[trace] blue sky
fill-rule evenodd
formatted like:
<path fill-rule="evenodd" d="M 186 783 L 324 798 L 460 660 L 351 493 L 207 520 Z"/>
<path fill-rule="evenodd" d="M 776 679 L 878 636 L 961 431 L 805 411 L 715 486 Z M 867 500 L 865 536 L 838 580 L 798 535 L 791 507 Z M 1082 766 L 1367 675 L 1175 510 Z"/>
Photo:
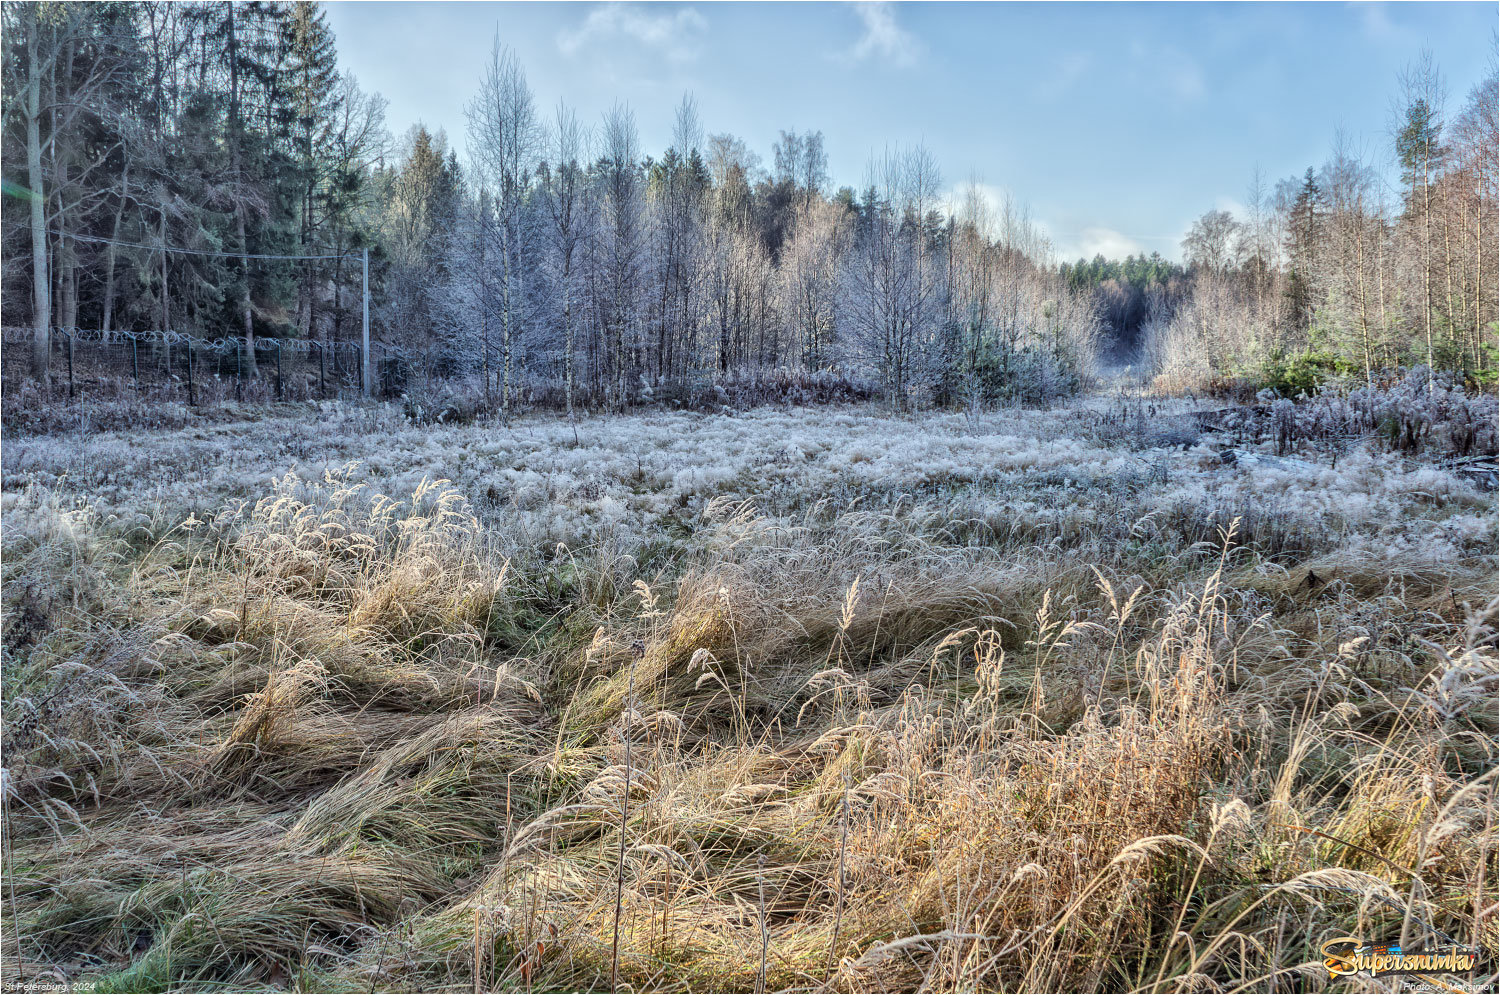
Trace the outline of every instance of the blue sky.
<path fill-rule="evenodd" d="M 658 155 L 669 143 L 673 113 L 685 90 L 695 94 L 706 133 L 731 131 L 767 160 L 779 129 L 823 130 L 834 184 L 858 186 L 870 153 L 889 144 L 922 142 L 933 152 L 951 189 L 974 177 L 996 192 L 1009 190 L 1049 232 L 1062 257 L 1155 250 L 1176 259 L 1182 232 L 1204 210 L 1239 206 L 1257 163 L 1272 181 L 1323 162 L 1338 128 L 1384 163 L 1398 71 L 1427 47 L 1449 83 L 1449 110 L 1456 110 L 1488 65 L 1495 43 L 1497 3 L 1335 4 L 824 4 L 662 3 L 640 4 L 337 2 L 326 5 L 343 65 L 389 100 L 388 124 L 397 135 L 417 120 L 444 130 L 463 152 L 464 112 L 496 33 L 517 51 L 544 114 L 562 98 L 592 124 L 618 98 L 635 110 L 645 152 Z"/>

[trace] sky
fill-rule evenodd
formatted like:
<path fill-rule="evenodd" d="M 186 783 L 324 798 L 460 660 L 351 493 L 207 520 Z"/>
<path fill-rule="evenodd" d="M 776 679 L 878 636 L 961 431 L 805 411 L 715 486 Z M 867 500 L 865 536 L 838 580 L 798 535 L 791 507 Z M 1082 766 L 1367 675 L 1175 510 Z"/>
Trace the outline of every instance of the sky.
<path fill-rule="evenodd" d="M 1447 82 L 1448 109 L 1455 113 L 1494 58 L 1497 3 L 1332 4 L 806 3 L 468 3 L 337 0 L 326 5 L 342 65 L 389 101 L 386 124 L 399 136 L 419 120 L 464 153 L 467 105 L 496 38 L 516 51 L 544 118 L 563 100 L 591 124 L 618 100 L 634 110 L 645 153 L 658 155 L 669 145 L 674 114 L 685 92 L 695 97 L 706 134 L 730 131 L 768 162 L 779 130 L 823 131 L 833 186 L 860 186 L 868 160 L 890 146 L 925 145 L 941 167 L 945 189 L 955 192 L 973 179 L 994 199 L 1008 191 L 1050 235 L 1060 259 L 1156 251 L 1180 259 L 1180 240 L 1194 218 L 1211 209 L 1241 209 L 1257 165 L 1271 182 L 1323 163 L 1339 130 L 1381 165 L 1389 159 L 1391 114 L 1401 69 L 1428 49 Z"/>

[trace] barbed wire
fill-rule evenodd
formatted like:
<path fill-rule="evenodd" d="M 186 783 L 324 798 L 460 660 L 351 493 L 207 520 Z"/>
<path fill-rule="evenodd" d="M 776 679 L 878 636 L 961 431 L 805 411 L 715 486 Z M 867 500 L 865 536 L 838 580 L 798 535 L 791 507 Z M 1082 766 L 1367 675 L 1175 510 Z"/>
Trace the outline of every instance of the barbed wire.
<path fill-rule="evenodd" d="M 195 349 L 220 352 L 235 352 L 243 348 L 244 336 L 232 335 L 210 339 L 172 330 L 111 330 L 57 327 L 52 326 L 50 332 L 69 338 L 76 344 L 99 345 L 120 345 L 132 342 L 176 347 L 189 346 Z M 279 351 L 296 355 L 309 355 L 317 351 L 362 350 L 361 343 L 352 341 L 334 341 L 326 343 L 318 339 L 285 338 L 257 335 L 254 340 L 255 351 Z M 411 364 L 432 362 L 434 353 L 373 341 L 370 348 L 373 354 Z M 31 343 L 34 330 L 31 326 L 2 326 L 0 330 L 0 343 L 16 346 Z"/>
<path fill-rule="evenodd" d="M 96 344 L 157 343 L 174 346 L 187 345 L 201 349 L 231 350 L 243 346 L 243 336 L 226 336 L 210 339 L 171 330 L 112 330 L 52 327 L 49 331 L 72 339 L 76 343 Z M 344 341 L 324 342 L 317 339 L 280 338 L 262 335 L 254 338 L 254 347 L 258 350 L 281 350 L 294 353 L 310 353 L 317 349 L 357 349 L 362 347 L 356 342 Z M 0 341 L 13 346 L 31 342 L 34 329 L 29 326 L 4 326 L 0 331 Z M 381 343 L 373 343 L 371 348 L 394 352 L 394 348 Z"/>
<path fill-rule="evenodd" d="M 205 250 L 131 242 L 103 237 L 64 232 L 46 227 L 45 232 L 59 238 L 158 252 L 164 251 L 179 254 L 221 258 L 294 261 L 352 259 L 362 259 L 362 253 L 308 254 L 276 254 L 235 252 L 219 250 Z M 32 225 L 13 223 L 7 226 L 16 231 L 31 231 Z"/>

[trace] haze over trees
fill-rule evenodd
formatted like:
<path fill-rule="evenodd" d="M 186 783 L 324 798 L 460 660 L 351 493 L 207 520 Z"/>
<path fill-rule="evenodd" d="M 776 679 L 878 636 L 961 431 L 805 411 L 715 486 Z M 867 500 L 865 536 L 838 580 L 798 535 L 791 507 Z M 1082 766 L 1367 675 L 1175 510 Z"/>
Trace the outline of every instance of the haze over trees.
<path fill-rule="evenodd" d="M 536 402 L 610 409 L 676 396 L 719 379 L 776 372 L 856 378 L 897 406 L 1045 399 L 1079 389 L 1105 360 L 1143 364 L 1184 388 L 1236 377 L 1285 381 L 1289 369 L 1361 374 L 1418 362 L 1477 375 L 1494 367 L 1496 196 L 1494 73 L 1451 109 L 1435 66 L 1422 59 L 1404 76 L 1387 148 L 1339 138 L 1326 164 L 1270 186 L 1256 179 L 1243 218 L 1214 210 L 1197 221 L 1183 243 L 1185 266 L 1156 257 L 1057 264 L 1051 244 L 1018 203 L 992 204 L 976 183 L 954 188 L 922 147 L 879 150 L 855 185 L 834 186 L 821 131 L 783 130 L 764 161 L 741 137 L 711 131 L 685 96 L 667 149 L 644 149 L 631 108 L 618 103 L 594 122 L 531 91 L 522 57 L 497 41 L 467 106 L 466 158 L 419 123 L 393 139 L 382 99 L 339 70 L 333 37 L 316 3 L 22 4 L 6 5 L 4 324 L 31 328 L 33 372 L 45 377 L 53 329 L 170 330 L 209 339 L 273 336 L 341 342 L 359 335 L 360 269 L 349 253 L 371 250 L 374 340 L 432 366 L 482 379 L 485 398 L 503 413 Z M 1381 183 L 1383 160 L 1399 164 L 1400 189 Z"/>

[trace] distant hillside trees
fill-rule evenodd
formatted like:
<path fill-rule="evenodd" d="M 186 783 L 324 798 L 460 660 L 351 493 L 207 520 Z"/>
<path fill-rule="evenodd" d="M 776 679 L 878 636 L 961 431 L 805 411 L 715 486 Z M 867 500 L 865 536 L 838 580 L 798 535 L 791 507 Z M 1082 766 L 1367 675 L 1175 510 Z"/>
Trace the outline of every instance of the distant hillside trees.
<path fill-rule="evenodd" d="M 1186 389 L 1237 376 L 1295 392 L 1334 372 L 1371 381 L 1384 370 L 1417 365 L 1457 372 L 1475 382 L 1494 384 L 1497 359 L 1497 232 L 1497 93 L 1500 77 L 1494 70 L 1471 90 L 1451 121 L 1445 118 L 1443 84 L 1429 57 L 1424 56 L 1403 73 L 1385 157 L 1399 178 L 1388 187 L 1377 170 L 1378 156 L 1338 134 L 1326 163 L 1278 183 L 1269 198 L 1253 183 L 1247 218 L 1216 211 L 1203 215 L 1182 242 L 1190 280 L 1184 292 L 1147 323 L 1148 358 L 1167 382 Z"/>

